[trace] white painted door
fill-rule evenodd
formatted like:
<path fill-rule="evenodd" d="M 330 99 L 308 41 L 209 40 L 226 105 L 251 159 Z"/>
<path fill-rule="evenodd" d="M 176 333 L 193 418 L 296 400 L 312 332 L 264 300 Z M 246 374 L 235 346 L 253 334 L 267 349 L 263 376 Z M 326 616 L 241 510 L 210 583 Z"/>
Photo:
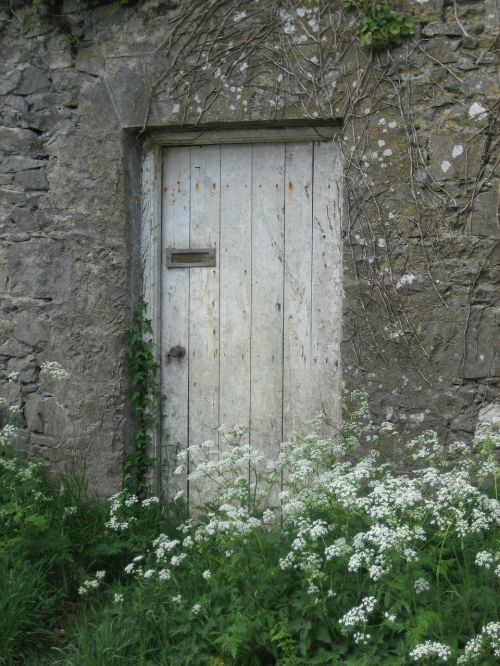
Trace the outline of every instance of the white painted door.
<path fill-rule="evenodd" d="M 282 437 L 321 410 L 338 420 L 340 392 L 341 274 L 340 229 L 341 199 L 341 164 L 338 151 L 332 142 L 305 141 L 293 143 L 258 143 L 169 147 L 164 149 L 162 184 L 162 265 L 161 342 L 163 406 L 163 435 L 169 460 L 173 449 L 215 438 L 214 429 L 220 423 L 249 425 L 251 444 L 276 457 Z M 209 248 L 215 252 L 215 265 L 191 265 L 206 260 Z M 176 492 L 184 484 L 168 479 L 169 492 Z M 191 250 L 191 254 L 172 254 L 172 250 Z"/>

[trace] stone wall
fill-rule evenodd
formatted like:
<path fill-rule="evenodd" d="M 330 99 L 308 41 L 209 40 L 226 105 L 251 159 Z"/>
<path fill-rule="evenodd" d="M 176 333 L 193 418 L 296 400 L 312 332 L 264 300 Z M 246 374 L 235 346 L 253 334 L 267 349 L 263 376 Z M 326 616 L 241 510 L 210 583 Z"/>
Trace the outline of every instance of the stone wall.
<path fill-rule="evenodd" d="M 111 13 L 105 5 L 84 12 L 75 1 L 64 3 L 64 25 L 72 27 L 72 40 L 48 17 L 23 29 L 24 6 L 0 10 L 0 193 L 0 395 L 23 408 L 19 385 L 7 381 L 8 372 L 18 371 L 26 394 L 38 388 L 42 360 L 57 360 L 73 374 L 71 379 L 31 401 L 25 409 L 26 446 L 55 468 L 85 468 L 94 487 L 110 493 L 120 486 L 122 456 L 129 439 L 125 337 L 133 301 L 141 289 L 137 241 L 140 155 L 145 136 L 158 127 L 227 127 L 248 124 L 271 126 L 343 119 L 336 139 L 344 152 L 346 188 L 343 369 L 346 389 L 366 388 L 375 418 L 393 420 L 403 432 L 436 427 L 449 438 L 470 438 L 476 429 L 499 417 L 499 234 L 498 63 L 495 53 L 499 16 L 495 0 L 407 0 L 402 6 L 415 17 L 416 35 L 391 52 L 371 53 L 357 45 L 355 16 L 335 1 L 210 0 L 145 0 Z"/>

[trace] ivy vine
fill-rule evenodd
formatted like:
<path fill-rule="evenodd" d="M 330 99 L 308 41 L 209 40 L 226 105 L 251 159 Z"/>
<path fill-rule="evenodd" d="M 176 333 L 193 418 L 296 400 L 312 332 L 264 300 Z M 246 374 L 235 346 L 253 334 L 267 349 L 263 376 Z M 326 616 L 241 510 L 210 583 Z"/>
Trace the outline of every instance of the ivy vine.
<path fill-rule="evenodd" d="M 411 17 L 395 9 L 385 2 L 374 2 L 374 0 L 346 0 L 346 8 L 358 12 L 358 26 L 359 41 L 362 46 L 371 47 L 375 49 L 384 49 L 400 45 L 405 38 L 414 34 L 414 23 Z"/>
<path fill-rule="evenodd" d="M 155 460 L 152 456 L 152 439 L 151 434 L 156 424 L 155 413 L 156 401 L 159 391 L 157 376 L 158 366 L 153 355 L 152 326 L 151 321 L 145 317 L 146 304 L 142 296 L 133 317 L 133 328 L 127 332 L 128 344 L 128 350 L 127 354 L 129 369 L 131 409 L 133 420 L 133 450 L 124 457 L 124 486 L 134 492 L 140 497 L 144 497 L 148 490 L 148 471 L 154 467 Z"/>

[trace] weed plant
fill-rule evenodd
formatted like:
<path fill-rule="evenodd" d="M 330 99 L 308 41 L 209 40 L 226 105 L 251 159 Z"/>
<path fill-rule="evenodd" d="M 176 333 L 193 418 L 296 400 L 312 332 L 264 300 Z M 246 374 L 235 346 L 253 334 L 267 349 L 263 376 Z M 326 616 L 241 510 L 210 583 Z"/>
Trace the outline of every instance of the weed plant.
<path fill-rule="evenodd" d="M 283 443 L 278 460 L 266 460 L 261 452 L 249 446 L 245 428 L 219 429 L 219 444 L 209 441 L 182 451 L 177 474 L 189 473 L 192 517 L 172 531 L 158 534 L 147 549 L 131 558 L 124 570 L 131 582 L 114 584 L 104 591 L 92 577 L 83 591 L 89 610 L 75 625 L 72 652 L 65 663 L 94 664 L 218 664 L 258 665 L 351 664 L 356 666 L 455 663 L 496 664 L 500 656 L 499 589 L 500 566 L 499 535 L 500 514 L 496 486 L 498 471 L 494 456 L 499 437 L 490 434 L 468 446 L 461 443 L 443 447 L 431 431 L 405 444 L 387 422 L 376 433 L 369 419 L 364 396 L 358 393 L 341 437 L 326 438 L 324 421 L 311 422 L 307 436 L 293 434 Z M 126 534 L 131 509 L 142 508 L 143 502 L 125 493 L 111 499 L 108 529 Z"/>
<path fill-rule="evenodd" d="M 219 428 L 217 442 L 207 441 L 180 452 L 177 473 L 189 475 L 191 519 L 177 519 L 186 503 L 179 496 L 165 508 L 157 497 L 140 498 L 125 490 L 106 502 L 91 501 L 81 485 L 68 483 L 51 490 L 37 464 L 19 461 L 4 453 L 0 459 L 3 516 L 0 540 L 4 560 L 0 571 L 4 602 L 0 649 L 4 663 L 15 663 L 46 644 L 54 619 L 78 598 L 80 610 L 66 625 L 66 642 L 51 647 L 49 664 L 88 666 L 139 665 L 331 665 L 497 664 L 500 657 L 499 587 L 500 569 L 498 474 L 495 454 L 500 438 L 490 433 L 470 444 L 441 445 L 431 431 L 404 443 L 389 422 L 377 430 L 370 421 L 364 396 L 356 393 L 341 435 L 328 436 L 328 427 L 322 418 L 308 424 L 307 434 L 292 434 L 283 442 L 278 459 L 270 460 L 249 444 L 249 433 L 243 428 Z"/>
<path fill-rule="evenodd" d="M 12 452 L 10 445 L 15 439 L 22 424 L 20 411 L 2 402 L 0 406 L 0 664 L 43 663 L 42 652 L 60 641 L 64 631 L 62 627 L 82 604 L 78 590 L 87 571 L 106 570 L 107 581 L 126 579 L 123 570 L 133 552 L 142 552 L 156 535 L 160 525 L 171 526 L 173 520 L 158 503 L 151 503 L 142 509 L 140 526 L 135 524 L 131 508 L 129 518 L 130 526 L 125 533 L 111 530 L 106 526 L 109 516 L 108 503 L 91 494 L 82 478 L 60 476 L 49 481 L 41 464 Z M 41 392 L 52 382 L 67 378 L 67 373 L 53 361 L 42 366 Z M 10 373 L 9 381 L 18 381 L 16 374 Z"/>

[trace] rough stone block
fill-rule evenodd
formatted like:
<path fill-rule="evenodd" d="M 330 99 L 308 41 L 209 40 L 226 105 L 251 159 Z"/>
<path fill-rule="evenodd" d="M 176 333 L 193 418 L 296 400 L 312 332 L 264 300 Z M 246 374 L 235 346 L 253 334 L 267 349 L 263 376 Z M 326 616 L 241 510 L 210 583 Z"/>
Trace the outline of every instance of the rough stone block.
<path fill-rule="evenodd" d="M 29 354 L 27 357 L 21 359 L 17 358 L 12 358 L 7 361 L 7 372 L 14 372 L 18 373 L 19 379 L 21 382 L 26 383 L 34 382 L 38 375 L 35 357 Z"/>
<path fill-rule="evenodd" d="M 39 68 L 29 65 L 22 71 L 21 80 L 16 89 L 16 93 L 19 95 L 28 95 L 46 90 L 50 87 L 51 83 L 44 70 Z"/>
<path fill-rule="evenodd" d="M 500 337 L 500 309 L 479 306 L 472 308 L 469 321 L 465 346 L 465 360 L 463 368 L 463 377 L 470 379 L 486 378 L 500 375 L 500 356 L 498 352 L 498 341 Z"/>
<path fill-rule="evenodd" d="M 37 154 L 41 149 L 41 142 L 37 134 L 29 129 L 25 129 L 6 127 L 0 127 L 0 150 L 6 154 L 23 155 Z"/>
<path fill-rule="evenodd" d="M 475 435 L 477 437 L 485 435 L 489 431 L 500 432 L 500 402 L 495 402 L 493 403 L 482 406 L 478 414 Z"/>
<path fill-rule="evenodd" d="M 54 396 L 43 394 L 34 396 L 26 405 L 25 410 L 25 416 L 28 429 L 33 432 L 60 439 L 72 435 L 73 431 L 73 427 L 66 407 L 59 402 Z"/>
<path fill-rule="evenodd" d="M 482 152 L 482 144 L 481 140 L 470 141 L 469 134 L 455 132 L 432 134 L 429 140 L 428 149 L 430 157 L 429 169 L 433 177 L 437 180 L 462 179 L 466 177 L 473 177 L 479 166 Z"/>
<path fill-rule="evenodd" d="M 67 251 L 64 243 L 59 241 L 52 241 L 40 239 L 11 245 L 8 249 L 7 265 L 10 278 L 9 283 L 9 292 L 13 295 L 20 296 L 29 295 L 33 298 L 52 299 L 62 299 L 67 298 L 75 286 L 72 279 L 74 261 Z"/>
<path fill-rule="evenodd" d="M 79 70 L 91 74 L 95 76 L 99 76 L 103 74 L 105 70 L 105 61 L 101 52 L 94 46 L 86 47 L 79 48 L 76 56 L 75 67 Z"/>
<path fill-rule="evenodd" d="M 20 114 L 27 112 L 29 107 L 28 101 L 25 97 L 17 95 L 9 95 L 2 100 L 3 104 L 5 110 L 10 110 L 18 112 Z"/>
<path fill-rule="evenodd" d="M 16 382 L 9 382 L 2 378 L 0 381 L 0 397 L 6 401 L 7 405 L 21 407 L 21 390 L 19 384 Z"/>
<path fill-rule="evenodd" d="M 12 339 L 8 339 L 0 343 L 0 357 L 8 358 L 17 357 L 22 358 L 26 356 L 32 351 L 30 346 L 24 344 L 16 340 Z"/>
<path fill-rule="evenodd" d="M 22 312 L 17 315 L 13 331 L 13 336 L 18 340 L 28 345 L 38 348 L 43 347 L 47 342 L 49 338 L 49 330 L 50 326 L 49 321 L 45 319 L 38 318 L 32 313 Z"/>
<path fill-rule="evenodd" d="M 16 186 L 32 190 L 45 190 L 49 187 L 45 168 L 39 168 L 35 169 L 26 169 L 15 175 L 14 182 Z"/>
<path fill-rule="evenodd" d="M 474 199 L 472 210 L 467 214 L 467 218 L 470 218 L 470 227 L 471 233 L 478 235 L 500 237 L 500 220 L 499 216 L 500 208 L 500 182 L 493 182 L 491 190 L 479 193 Z"/>
<path fill-rule="evenodd" d="M 459 24 L 455 21 L 450 21 L 445 23 L 439 23 L 435 22 L 427 24 L 422 30 L 422 34 L 427 37 L 433 37 L 441 35 L 456 37 L 461 37 L 463 34 L 462 30 Z"/>
<path fill-rule="evenodd" d="M 459 41 L 453 42 L 446 37 L 438 36 L 429 40 L 426 46 L 426 52 L 441 63 L 445 64 L 455 62 L 458 56 L 455 52 Z"/>
<path fill-rule="evenodd" d="M 0 200 L 5 204 L 21 204 L 26 201 L 26 197 L 25 193 L 23 189 L 11 189 L 3 186 L 0 190 Z"/>
<path fill-rule="evenodd" d="M 0 72 L 0 96 L 8 95 L 10 93 L 15 90 L 18 84 L 21 77 L 21 72 L 17 70 L 6 71 L 4 67 Z"/>
<path fill-rule="evenodd" d="M 21 156 L 9 156 L 2 160 L 1 167 L 2 170 L 9 173 L 17 173 L 21 171 L 43 167 L 47 164 L 46 160 L 42 160 Z"/>

